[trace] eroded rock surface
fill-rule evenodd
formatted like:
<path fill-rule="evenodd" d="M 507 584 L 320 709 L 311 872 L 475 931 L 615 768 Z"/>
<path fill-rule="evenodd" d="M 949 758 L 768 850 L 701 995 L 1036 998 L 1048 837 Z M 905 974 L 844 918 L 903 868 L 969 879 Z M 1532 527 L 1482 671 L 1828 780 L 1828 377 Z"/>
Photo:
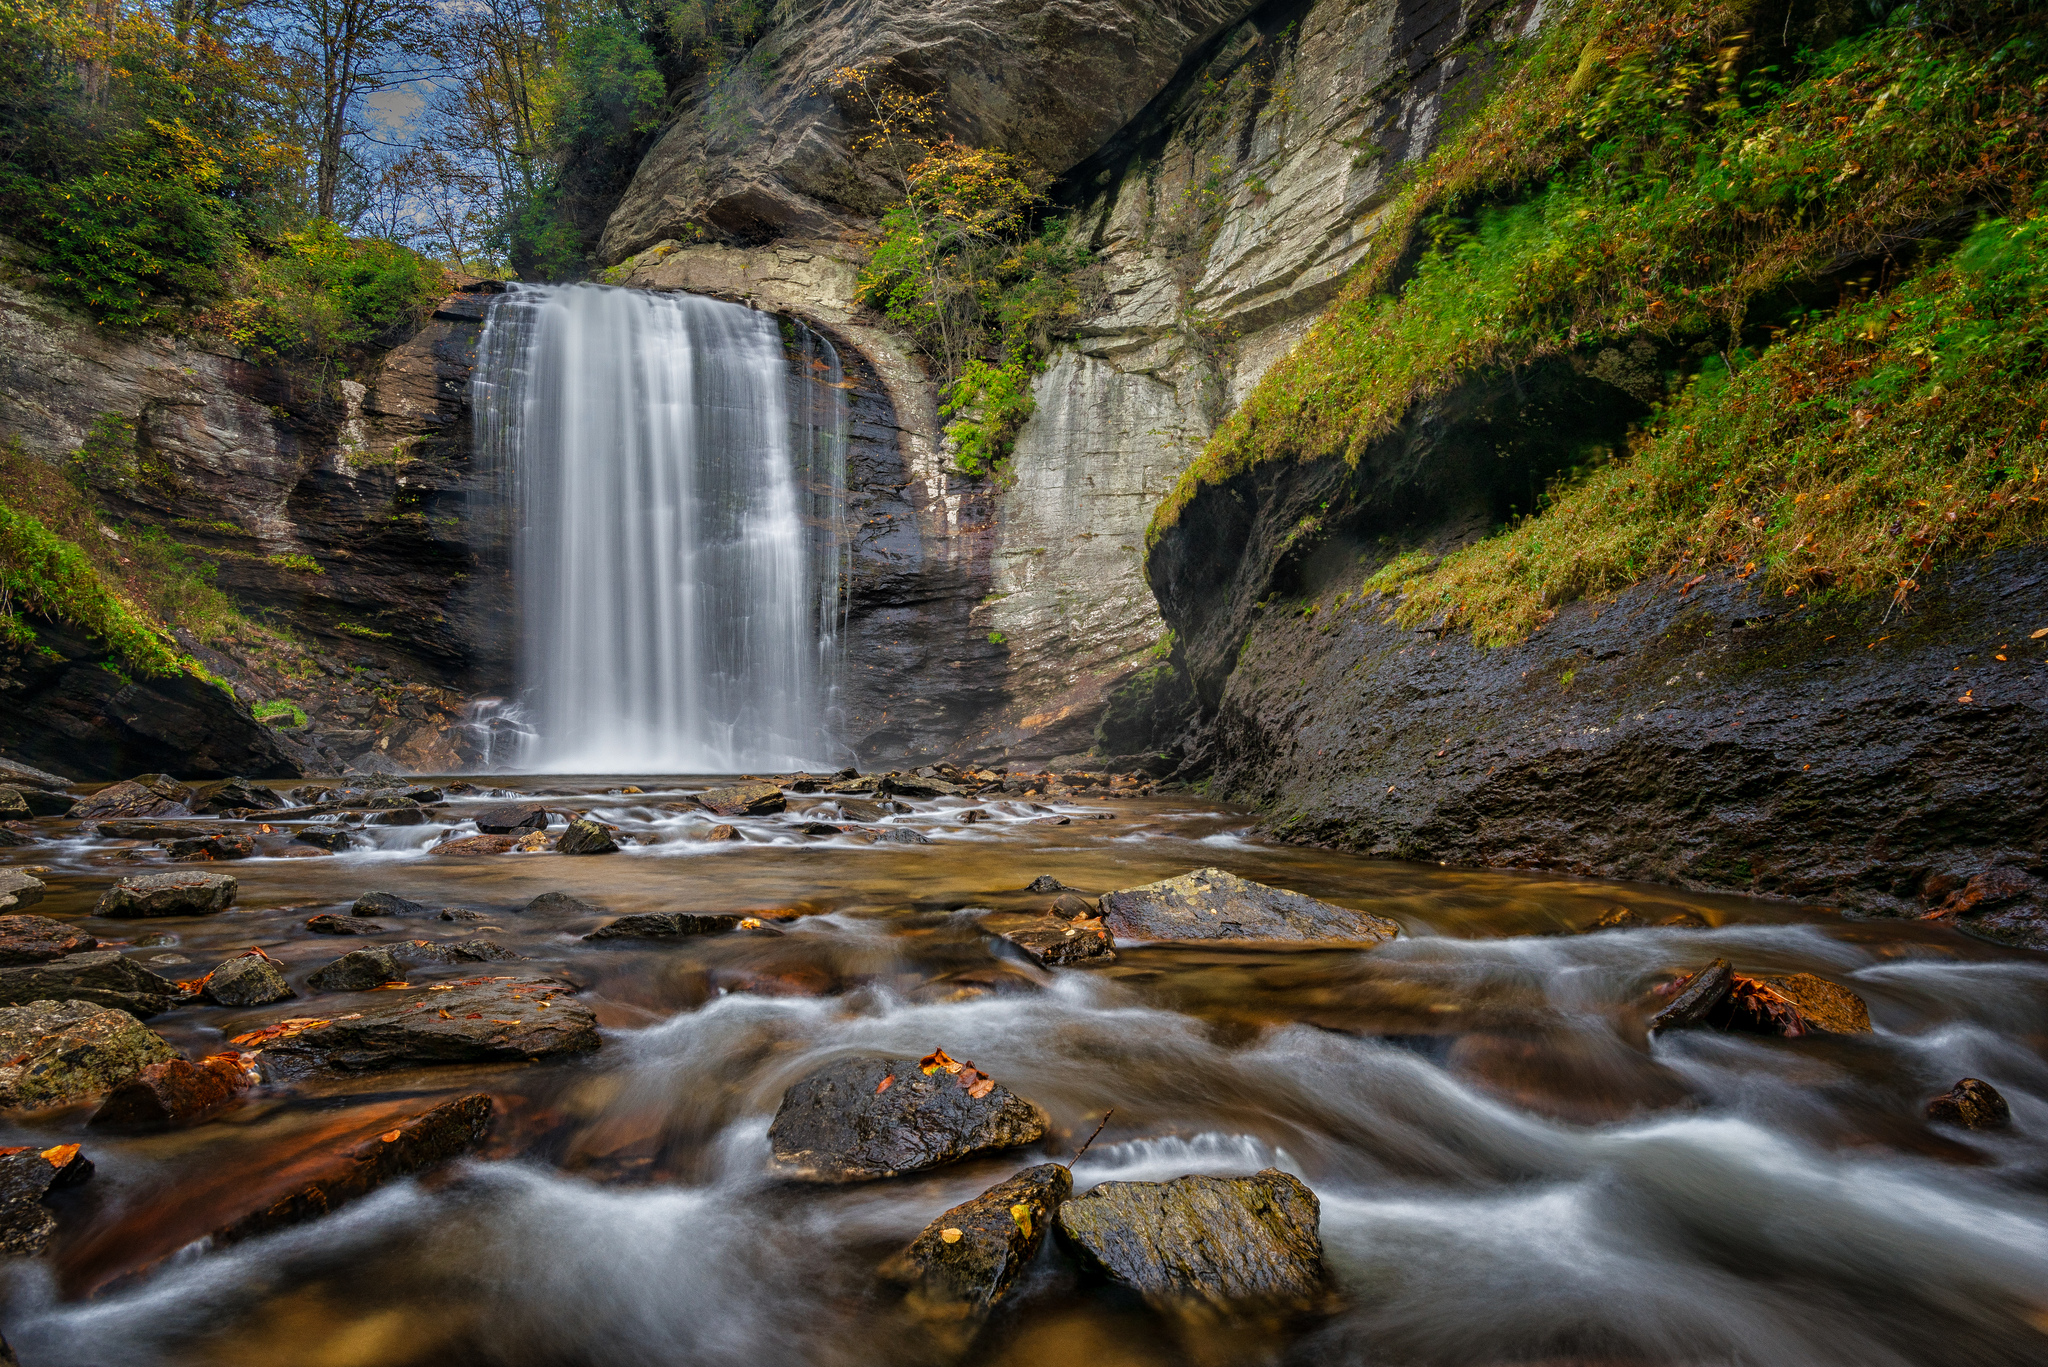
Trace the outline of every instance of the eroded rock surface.
<path fill-rule="evenodd" d="M 112 918 L 132 918 L 201 915 L 221 912 L 234 902 L 239 886 L 234 876 L 213 872 L 183 871 L 123 878 L 99 900 L 94 914 Z"/>
<path fill-rule="evenodd" d="M 1109 962 L 1115 958 L 1112 938 L 1099 922 L 1090 921 L 1083 923 L 1064 921 L 1049 916 L 1037 924 L 1002 932 L 1001 938 L 1016 947 L 1039 964 L 1050 967 L 1087 962 Z"/>
<path fill-rule="evenodd" d="M 404 980 L 408 970 L 388 947 L 374 946 L 348 952 L 315 972 L 307 980 L 307 985 L 317 991 L 361 991 L 375 988 L 389 982 Z"/>
<path fill-rule="evenodd" d="M 34 914 L 0 915 L 0 966 L 8 966 L 48 962 L 71 954 L 92 951 L 99 945 L 96 938 L 64 922 Z"/>
<path fill-rule="evenodd" d="M 786 801 L 777 784 L 764 782 L 737 785 L 709 790 L 697 795 L 697 801 L 707 810 L 724 816 L 756 816 L 773 814 L 785 810 Z"/>
<path fill-rule="evenodd" d="M 78 1101 L 106 1092 L 140 1073 L 146 1066 L 180 1057 L 174 1049 L 133 1015 L 84 1000 L 36 1001 L 0 1010 L 0 1104 L 0 1108 L 38 1108 Z"/>
<path fill-rule="evenodd" d="M 1252 882 L 1211 867 L 1137 888 L 1106 893 L 1100 901 L 1105 927 L 1118 939 L 1149 940 L 1386 941 L 1398 935 L 1398 925 L 1386 918 L 1321 902 L 1297 893 Z"/>
<path fill-rule="evenodd" d="M 943 1165 L 977 1153 L 1038 1142 L 1046 1132 L 1044 1113 L 998 1084 L 972 1096 L 979 1085 L 943 1068 L 927 1075 L 918 1059 L 854 1058 L 832 1063 L 787 1089 L 768 1132 L 777 1174 L 804 1181 L 839 1182 L 888 1177 Z"/>
<path fill-rule="evenodd" d="M 0 913 L 12 913 L 40 902 L 47 886 L 41 880 L 15 869 L 0 869 Z"/>
<path fill-rule="evenodd" d="M 883 1267 L 883 1276 L 908 1286 L 914 1313 L 944 1322 L 979 1317 L 1003 1299 L 1036 1255 L 1052 1223 L 1054 1213 L 1072 1191 L 1072 1173 L 1064 1164 L 1048 1163 L 1031 1167 L 934 1219 L 905 1250 Z"/>
<path fill-rule="evenodd" d="M 94 949 L 40 962 L 0 968 L 0 1002 L 11 1004 L 56 1001 L 80 1001 L 118 1009 L 142 1017 L 158 1014 L 174 1006 L 183 994 L 177 984 L 112 949 Z"/>
<path fill-rule="evenodd" d="M 617 842 L 619 828 L 583 816 L 571 821 L 556 843 L 556 852 L 567 855 L 591 855 L 617 852 L 620 848 Z"/>
<path fill-rule="evenodd" d="M 266 1060 L 349 1071 L 363 1071 L 419 1064 L 510 1061 L 567 1056 L 596 1050 L 600 1043 L 593 1012 L 570 995 L 573 985 L 553 978 L 488 977 L 371 995 L 346 1015 L 290 1019 L 231 1040 L 238 1048 L 261 1049 Z"/>

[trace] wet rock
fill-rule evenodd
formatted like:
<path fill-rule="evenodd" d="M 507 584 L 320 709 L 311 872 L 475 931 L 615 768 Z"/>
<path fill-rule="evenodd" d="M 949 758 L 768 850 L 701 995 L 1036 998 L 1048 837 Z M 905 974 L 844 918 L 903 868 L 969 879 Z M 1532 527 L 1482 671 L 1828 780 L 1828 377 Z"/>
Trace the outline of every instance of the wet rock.
<path fill-rule="evenodd" d="M 1733 986 L 1734 976 L 1731 963 L 1725 959 L 1716 959 L 1704 968 L 1696 971 L 1678 985 L 1670 1002 L 1650 1018 L 1649 1027 L 1651 1033 L 1701 1024 L 1723 1003 Z"/>
<path fill-rule="evenodd" d="M 985 822 L 991 819 L 990 813 L 980 808 L 972 808 L 961 811 L 957 814 L 957 819 L 964 824 L 973 824 Z"/>
<path fill-rule="evenodd" d="M 960 795 L 965 791 L 959 786 L 938 777 L 924 777 L 913 775 L 890 774 L 878 782 L 874 790 L 879 795 L 893 795 L 914 799 L 926 799 Z"/>
<path fill-rule="evenodd" d="M 156 842 L 174 862 L 202 862 L 222 860 L 236 860 L 251 857 L 255 851 L 254 839 L 246 833 L 220 833 L 209 835 L 160 840 Z"/>
<path fill-rule="evenodd" d="M 398 917 L 432 917 L 438 909 L 428 905 L 412 901 L 392 893 L 377 891 L 361 895 L 351 906 L 348 915 L 355 917 L 391 916 Z"/>
<path fill-rule="evenodd" d="M 319 991 L 359 991 L 371 989 L 406 978 L 408 970 L 386 946 L 375 946 L 348 952 L 315 972 L 307 979 L 307 986 Z"/>
<path fill-rule="evenodd" d="M 1704 917 L 1691 911 L 1681 911 L 1659 920 L 1656 924 L 1660 927 L 1668 928 L 1707 929 L 1711 928 L 1711 923 Z"/>
<path fill-rule="evenodd" d="M 15 848 L 29 846 L 39 843 L 37 839 L 27 831 L 25 823 L 0 823 L 0 848 Z"/>
<path fill-rule="evenodd" d="M 142 775 L 134 779 L 111 784 L 77 803 L 69 814 L 74 820 L 95 821 L 104 819 L 193 815 L 190 804 L 196 797 L 192 790 L 162 775 Z"/>
<path fill-rule="evenodd" d="M 859 801 L 851 798 L 842 798 L 835 804 L 844 819 L 849 822 L 871 824 L 880 822 L 887 813 L 885 805 L 880 803 Z"/>
<path fill-rule="evenodd" d="M 955 1064 L 941 1053 L 926 1060 L 847 1058 L 812 1073 L 786 1090 L 769 1131 L 776 1171 L 783 1176 L 806 1181 L 839 1182 L 886 1177 L 940 1166 L 977 1153 L 1038 1142 L 1045 1135 L 1046 1119 L 1039 1109 L 966 1065 Z"/>
<path fill-rule="evenodd" d="M 841 827 L 827 823 L 814 821 L 800 824 L 793 828 L 799 833 L 809 836 L 829 837 L 844 834 Z"/>
<path fill-rule="evenodd" d="M 1610 909 L 1591 924 L 1585 927 L 1583 933 L 1593 933 L 1610 930 L 1640 928 L 1651 924 L 1649 920 L 1626 907 L 1616 907 Z"/>
<path fill-rule="evenodd" d="M 227 1244 L 327 1215 L 391 1182 L 463 1154 L 480 1144 L 489 1131 L 494 1103 L 489 1095 L 478 1093 L 446 1101 L 336 1155 L 295 1190 L 213 1233 L 215 1244 Z"/>
<path fill-rule="evenodd" d="M 1716 1012 L 1713 1023 L 1728 1028 L 1794 1036 L 1817 1032 L 1844 1034 L 1871 1032 L 1867 1006 L 1856 993 L 1806 972 L 1787 976 L 1752 978 L 1737 974 L 1730 993 Z"/>
<path fill-rule="evenodd" d="M 0 810 L 8 814 L 6 819 L 24 820 L 39 817 L 62 817 L 68 815 L 77 804 L 77 800 L 65 794 L 34 788 L 0 785 Z"/>
<path fill-rule="evenodd" d="M 123 819 L 98 822 L 94 828 L 99 835 L 112 839 L 157 841 L 168 839 L 193 838 L 236 833 L 237 828 L 225 825 L 203 823 L 186 820 Z"/>
<path fill-rule="evenodd" d="M 1058 1207 L 1071 1194 L 1072 1174 L 1064 1164 L 1050 1163 L 1030 1167 L 967 1202 L 950 1209 L 931 1222 L 908 1247 L 883 1266 L 882 1276 L 908 1286 L 911 1309 L 922 1317 L 944 1323 L 978 1318 L 1002 1300 L 1036 1256 Z"/>
<path fill-rule="evenodd" d="M 414 826 L 428 824 L 432 818 L 424 808 L 409 806 L 376 811 L 369 815 L 366 824 L 373 826 L 397 827 Z"/>
<path fill-rule="evenodd" d="M 524 912 L 551 915 L 598 915 L 607 914 L 607 909 L 584 901 L 572 895 L 558 891 L 550 891 L 535 897 L 523 908 Z"/>
<path fill-rule="evenodd" d="M 523 834 L 529 831 L 544 830 L 549 823 L 549 814 L 544 807 L 526 804 L 513 804 L 485 808 L 475 814 L 473 818 L 479 832 L 486 834 Z"/>
<path fill-rule="evenodd" d="M 1972 1130 L 2004 1129 L 2011 1124 L 2009 1104 L 1991 1085 L 1975 1078 L 1963 1078 L 1948 1092 L 1932 1098 L 1926 1108 L 1927 1117 L 1932 1120 Z"/>
<path fill-rule="evenodd" d="M 1195 1303 L 1223 1309 L 1322 1307 L 1329 1297 L 1319 1232 L 1319 1203 L 1313 1192 L 1296 1178 L 1273 1168 L 1246 1178 L 1187 1176 L 1167 1182 L 1108 1182 L 1060 1206 L 1054 1221 L 1061 1241 L 1086 1268 L 1164 1305 Z"/>
<path fill-rule="evenodd" d="M 47 886 L 39 879 L 18 870 L 0 868 L 0 913 L 14 912 L 40 902 Z"/>
<path fill-rule="evenodd" d="M 258 1081 L 257 1074 L 242 1054 L 230 1052 L 209 1056 L 195 1063 L 180 1057 L 152 1064 L 114 1089 L 88 1123 L 96 1127 L 128 1129 L 157 1128 L 201 1118 L 236 1100 Z"/>
<path fill-rule="evenodd" d="M 933 843 L 929 838 L 920 832 L 907 827 L 898 826 L 890 828 L 877 836 L 877 842 L 911 845 L 928 845 Z"/>
<path fill-rule="evenodd" d="M 880 779 L 873 776 L 854 776 L 825 786 L 821 791 L 833 795 L 855 796 L 875 793 Z"/>
<path fill-rule="evenodd" d="M 314 933 L 342 935 L 379 935 L 388 933 L 389 928 L 377 922 L 361 918 L 336 916 L 331 914 L 320 914 L 308 919 L 305 928 Z"/>
<path fill-rule="evenodd" d="M 124 878 L 99 899 L 94 915 L 115 918 L 203 915 L 224 911 L 236 898 L 239 883 L 229 874 L 195 871 L 181 871 Z"/>
<path fill-rule="evenodd" d="M 574 986 L 559 979 L 506 976 L 373 994 L 346 1018 L 294 1018 L 231 1040 L 237 1047 L 262 1049 L 265 1057 L 303 1066 L 360 1071 L 424 1064 L 507 1061 L 565 1056 L 594 1051 L 600 1042 L 592 1011 L 569 995 Z"/>
<path fill-rule="evenodd" d="M 293 997 L 293 993 L 276 963 L 260 951 L 252 951 L 223 962 L 204 978 L 201 993 L 208 1000 L 220 1006 L 242 1007 L 263 1005 Z"/>
<path fill-rule="evenodd" d="M 698 795 L 697 800 L 705 809 L 722 816 L 763 816 L 782 812 L 786 805 L 783 793 L 775 783 L 762 782 L 736 785 L 710 790 Z"/>
<path fill-rule="evenodd" d="M 63 922 L 34 914 L 0 915 L 0 966 L 50 962 L 70 954 L 93 951 L 98 945 L 98 939 Z"/>
<path fill-rule="evenodd" d="M 43 791 L 61 791 L 69 786 L 70 781 L 58 775 L 12 760 L 0 758 L 0 781 L 12 786 Z"/>
<path fill-rule="evenodd" d="M 21 791 L 11 787 L 0 785 L 0 821 L 26 821 L 34 815 Z"/>
<path fill-rule="evenodd" d="M 743 919 L 739 915 L 683 913 L 646 913 L 623 916 L 608 925 L 584 936 L 585 940 L 631 939 L 656 940 L 676 939 L 725 933 L 738 929 Z"/>
<path fill-rule="evenodd" d="M 284 798 L 271 789 L 260 786 L 246 779 L 236 777 L 203 788 L 195 809 L 203 812 L 221 814 L 239 811 L 274 811 L 286 806 Z"/>
<path fill-rule="evenodd" d="M 361 843 L 351 833 L 337 825 L 321 825 L 302 828 L 294 832 L 293 838 L 299 843 L 326 850 L 330 853 L 341 853 L 357 847 Z"/>
<path fill-rule="evenodd" d="M 437 919 L 444 922 L 464 921 L 481 922 L 491 919 L 486 913 L 461 908 L 443 908 L 438 912 Z"/>
<path fill-rule="evenodd" d="M 1016 947 L 1039 964 L 1052 967 L 1084 962 L 1107 963 L 1115 959 L 1112 937 L 1098 920 L 1067 922 L 1048 917 L 1043 923 L 1002 933 L 1001 938 Z"/>
<path fill-rule="evenodd" d="M 111 949 L 98 949 L 37 963 L 0 968 L 0 1004 L 77 1000 L 146 1017 L 166 1011 L 184 995 L 178 985 Z"/>
<path fill-rule="evenodd" d="M 842 990 L 843 984 L 834 973 L 817 964 L 793 964 L 784 966 L 730 965 L 714 969 L 709 976 L 710 985 L 716 994 L 741 994 L 778 998 L 818 998 L 832 995 Z"/>
<path fill-rule="evenodd" d="M 567 829 L 558 839 L 555 847 L 558 853 L 569 855 L 593 855 L 617 852 L 620 847 L 617 841 L 620 828 L 585 817 L 578 817 L 570 822 Z"/>
<path fill-rule="evenodd" d="M 447 965 L 490 962 L 523 961 L 526 957 L 487 939 L 478 938 L 464 941 L 440 943 L 422 939 L 399 941 L 386 946 L 399 961 L 415 964 Z"/>
<path fill-rule="evenodd" d="M 1068 920 L 1095 917 L 1099 912 L 1098 904 L 1071 892 L 1065 892 L 1054 899 L 1047 909 L 1047 914 L 1056 918 Z"/>
<path fill-rule="evenodd" d="M 0 1075 L 0 1108 L 36 1108 L 64 1104 L 107 1092 L 153 1064 L 179 1057 L 169 1044 L 130 1013 L 85 1000 L 41 1000 L 0 1010 Z"/>
<path fill-rule="evenodd" d="M 737 841 L 743 839 L 736 828 L 728 824 L 721 823 L 713 826 L 704 832 L 700 838 L 706 841 L 715 842 Z"/>
<path fill-rule="evenodd" d="M 2048 887 L 2021 869 L 2001 866 L 1973 876 L 1931 913 L 1931 918 L 1951 920 L 1958 929 L 1982 939 L 2027 948 L 2048 949 Z"/>
<path fill-rule="evenodd" d="M 506 853 L 520 844 L 520 837 L 502 834 L 485 834 L 446 841 L 433 847 L 429 853 L 436 855 L 464 856 L 469 855 L 496 855 Z"/>
<path fill-rule="evenodd" d="M 0 1149 L 0 1255 L 33 1256 L 43 1253 L 57 1225 L 54 1213 L 41 1202 L 53 1190 L 81 1183 L 91 1177 L 95 1167 L 75 1143 L 41 1149 L 29 1145 Z"/>
<path fill-rule="evenodd" d="M 1252 940 L 1285 941 L 1335 940 L 1380 942 L 1396 937 L 1399 926 L 1389 919 L 1324 903 L 1293 892 L 1251 882 L 1213 867 L 1133 889 L 1107 892 L 1100 902 L 1106 927 L 1118 940 Z"/>

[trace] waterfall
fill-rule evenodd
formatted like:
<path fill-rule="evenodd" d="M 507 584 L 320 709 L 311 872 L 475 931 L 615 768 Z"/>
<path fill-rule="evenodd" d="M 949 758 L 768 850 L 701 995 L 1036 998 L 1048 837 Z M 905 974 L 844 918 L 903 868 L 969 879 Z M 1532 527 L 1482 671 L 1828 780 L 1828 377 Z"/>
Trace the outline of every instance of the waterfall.
<path fill-rule="evenodd" d="M 787 349 L 775 316 L 701 297 L 588 286 L 514 287 L 491 307 L 472 381 L 480 466 L 497 477 L 512 515 L 513 573 L 519 594 L 519 687 L 533 736 L 520 767 L 555 773 L 731 772 L 826 765 L 835 753 L 831 712 L 838 663 L 846 538 L 843 533 L 845 405 L 839 359 L 827 340 L 799 327 Z"/>

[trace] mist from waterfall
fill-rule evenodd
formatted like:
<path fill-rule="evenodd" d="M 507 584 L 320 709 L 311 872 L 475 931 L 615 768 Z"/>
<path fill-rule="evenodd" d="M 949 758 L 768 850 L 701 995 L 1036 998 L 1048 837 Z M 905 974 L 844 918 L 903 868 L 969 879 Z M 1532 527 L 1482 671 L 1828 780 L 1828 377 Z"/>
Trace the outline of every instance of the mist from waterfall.
<path fill-rule="evenodd" d="M 519 681 L 523 719 L 531 732 L 515 767 L 553 773 L 717 773 L 833 764 L 833 694 L 841 646 L 845 405 L 839 361 L 828 340 L 798 327 L 788 347 L 776 316 L 697 296 L 588 286 L 514 286 L 490 310 L 473 379 L 479 462 L 504 482 L 520 612 Z"/>

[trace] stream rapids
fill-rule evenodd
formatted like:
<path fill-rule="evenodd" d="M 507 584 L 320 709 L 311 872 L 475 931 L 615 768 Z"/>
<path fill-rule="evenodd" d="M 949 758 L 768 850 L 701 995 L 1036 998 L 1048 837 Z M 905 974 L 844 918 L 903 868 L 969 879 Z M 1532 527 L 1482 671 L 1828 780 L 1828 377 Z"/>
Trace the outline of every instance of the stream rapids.
<path fill-rule="evenodd" d="M 281 960 L 308 1013 L 336 1003 L 304 986 L 307 973 L 364 942 L 307 934 L 305 920 L 375 890 L 485 914 L 483 920 L 402 923 L 403 938 L 490 939 L 579 984 L 605 1032 L 599 1052 L 573 1061 L 300 1079 L 191 1128 L 133 1137 L 86 1129 L 90 1106 L 11 1120 L 0 1144 L 85 1144 L 97 1177 L 54 1197 L 61 1228 L 48 1259 L 9 1271 L 6 1335 L 29 1367 L 280 1364 L 302 1367 L 605 1367 L 795 1363 L 840 1367 L 939 1362 L 874 1270 L 936 1215 L 1033 1162 L 1064 1160 L 1114 1110 L 1075 1172 L 1076 1195 L 1102 1181 L 1286 1169 L 1312 1186 L 1342 1311 L 1294 1336 L 1179 1338 L 1145 1305 L 1082 1281 L 1052 1242 L 966 1355 L 987 1365 L 1400 1364 L 1404 1367 L 2039 1364 L 2048 1352 L 2048 959 L 1919 923 L 1850 921 L 1823 909 L 1549 876 L 1384 863 L 1257 840 L 1245 815 L 1182 796 L 977 801 L 993 819 L 966 825 L 963 800 L 912 802 L 885 822 L 916 827 L 928 846 L 801 835 L 831 799 L 793 796 L 784 815 L 735 819 L 742 841 L 696 839 L 717 818 L 663 806 L 714 782 L 613 779 L 488 780 L 576 805 L 645 842 L 608 857 L 427 855 L 482 798 L 452 801 L 429 826 L 367 828 L 377 847 L 318 859 L 265 852 L 231 866 L 241 897 L 225 914 L 151 922 L 95 920 L 93 900 L 115 877 L 160 866 L 156 850 L 41 821 L 56 842 L 0 851 L 8 865 L 42 864 L 50 890 L 35 912 L 77 922 L 169 977 L 188 978 L 253 945 Z M 919 1055 L 937 1047 L 976 1064 L 1052 1117 L 1044 1144 L 897 1180 L 803 1189 L 769 1177 L 766 1126 L 784 1088 L 826 1061 L 861 1053 Z M 1402 938 L 1372 952 L 1307 946 L 1121 945 L 1113 965 L 1046 971 L 986 935 L 982 915 L 1043 906 L 1024 886 L 1045 873 L 1092 894 L 1212 866 L 1398 920 Z M 484 1089 L 498 1098 L 491 1138 L 476 1155 L 301 1226 L 217 1251 L 204 1240 L 245 1192 L 305 1153 L 342 1144 L 445 1098 Z M 1718 956 L 1752 973 L 1816 972 L 1868 1001 L 1874 1034 L 1776 1039 L 1690 1031 L 1647 1037 L 1652 986 Z M 616 913 L 689 910 L 794 915 L 780 937 L 584 943 L 588 924 L 519 910 L 543 891 L 564 891 Z M 1966 1075 L 1991 1081 L 2012 1105 L 2011 1130 L 1977 1135 L 1929 1125 L 1924 1103 Z M 193 1057 L 220 1049 L 250 1012 L 193 1005 L 150 1022 Z M 1616 905 L 1653 918 L 1691 910 L 1711 928 L 1578 933 Z"/>

